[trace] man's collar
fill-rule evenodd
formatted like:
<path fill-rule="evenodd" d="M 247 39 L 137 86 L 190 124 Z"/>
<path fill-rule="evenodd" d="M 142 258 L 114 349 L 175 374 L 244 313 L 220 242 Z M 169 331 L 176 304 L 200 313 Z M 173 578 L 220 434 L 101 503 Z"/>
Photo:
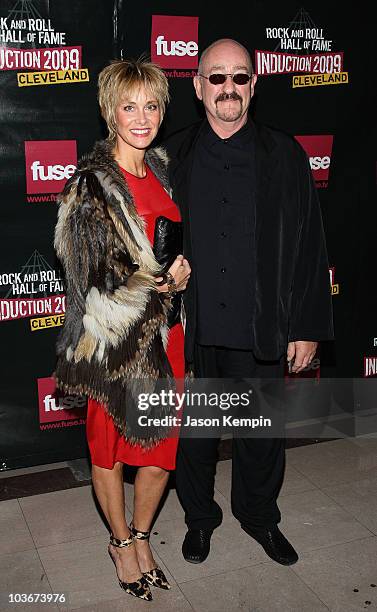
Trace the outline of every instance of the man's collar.
<path fill-rule="evenodd" d="M 211 146 L 219 142 L 224 141 L 228 142 L 230 144 L 234 144 L 235 146 L 247 144 L 253 139 L 254 135 L 255 127 L 250 117 L 248 115 L 246 123 L 237 131 L 228 138 L 220 138 L 212 128 L 207 119 L 206 121 L 201 136 L 209 146 Z"/>

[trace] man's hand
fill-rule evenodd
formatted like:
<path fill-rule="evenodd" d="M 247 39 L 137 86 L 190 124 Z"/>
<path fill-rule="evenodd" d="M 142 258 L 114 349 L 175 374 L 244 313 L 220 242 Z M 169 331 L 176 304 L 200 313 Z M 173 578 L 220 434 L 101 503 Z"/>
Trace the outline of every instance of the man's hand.
<path fill-rule="evenodd" d="M 296 373 L 300 372 L 306 368 L 310 363 L 314 357 L 318 346 L 318 342 L 306 341 L 296 341 L 288 343 L 287 356 L 288 363 L 293 359 L 290 373 Z"/>

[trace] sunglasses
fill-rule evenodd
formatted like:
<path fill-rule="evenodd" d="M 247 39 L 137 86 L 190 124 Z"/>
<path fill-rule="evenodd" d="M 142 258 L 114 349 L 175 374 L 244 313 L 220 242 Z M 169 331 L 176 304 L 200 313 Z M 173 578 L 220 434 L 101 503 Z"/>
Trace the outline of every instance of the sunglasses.
<path fill-rule="evenodd" d="M 243 73 L 227 74 L 219 73 L 212 74 L 208 77 L 202 74 L 197 75 L 208 80 L 211 84 L 215 85 L 219 85 L 224 84 L 227 79 L 227 77 L 231 77 L 233 81 L 236 85 L 245 85 L 251 80 L 251 75 Z"/>

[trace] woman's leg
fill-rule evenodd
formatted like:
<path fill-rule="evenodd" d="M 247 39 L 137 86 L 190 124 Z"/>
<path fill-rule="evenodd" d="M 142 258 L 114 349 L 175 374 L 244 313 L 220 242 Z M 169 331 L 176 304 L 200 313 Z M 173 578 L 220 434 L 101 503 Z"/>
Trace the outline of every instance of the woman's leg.
<path fill-rule="evenodd" d="M 157 508 L 167 483 L 169 476 L 169 472 L 161 468 L 153 466 L 139 467 L 135 480 L 134 489 L 134 506 L 133 525 L 139 531 L 149 531 Z M 146 572 L 156 566 L 152 553 L 150 549 L 148 540 L 136 540 L 136 550 L 140 568 L 142 572 Z"/>
<path fill-rule="evenodd" d="M 123 464 L 117 461 L 112 470 L 92 465 L 92 481 L 97 498 L 109 524 L 113 535 L 118 539 L 124 540 L 130 537 L 130 532 L 126 522 L 125 513 L 125 505 L 123 475 Z M 119 548 L 110 545 L 111 555 L 115 561 L 119 580 L 126 582 L 134 582 L 140 578 L 141 572 L 136 552 L 136 547 L 133 545 L 129 547 Z"/>

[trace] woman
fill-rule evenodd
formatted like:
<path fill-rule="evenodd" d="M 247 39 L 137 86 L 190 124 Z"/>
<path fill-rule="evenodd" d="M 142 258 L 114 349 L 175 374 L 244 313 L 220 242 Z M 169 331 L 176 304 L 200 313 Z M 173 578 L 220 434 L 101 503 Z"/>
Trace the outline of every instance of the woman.
<path fill-rule="evenodd" d="M 183 376 L 183 332 L 180 324 L 170 331 L 168 354 L 173 357 L 173 373 L 165 350 L 167 334 L 166 317 L 173 289 L 184 290 L 190 274 L 189 263 L 179 255 L 169 270 L 171 276 L 163 277 L 152 251 L 155 218 L 162 215 L 176 221 L 180 220 L 178 209 L 168 195 L 167 160 L 163 149 L 148 149 L 159 129 L 168 99 L 168 84 L 164 73 L 155 65 L 145 60 L 112 62 L 99 75 L 99 105 L 110 132 L 107 140 L 96 144 L 92 153 L 82 158 L 74 175 L 67 183 L 61 197 L 55 236 L 55 246 L 66 272 L 68 306 L 64 328 L 58 342 L 57 385 L 66 391 L 88 395 L 87 436 L 92 462 L 92 480 L 97 497 L 111 529 L 109 553 L 115 565 L 120 585 L 126 592 L 143 599 L 152 599 L 149 584 L 167 589 L 171 586 L 153 558 L 148 539 L 151 523 L 175 461 L 177 437 L 166 438 L 166 431 L 149 433 L 144 437 L 134 428 L 137 400 L 131 381 L 153 381 Z M 126 524 L 123 476 L 123 463 L 138 466 L 134 489 L 134 514 L 130 528 Z M 160 408 L 156 408 L 153 417 L 165 414 Z"/>

